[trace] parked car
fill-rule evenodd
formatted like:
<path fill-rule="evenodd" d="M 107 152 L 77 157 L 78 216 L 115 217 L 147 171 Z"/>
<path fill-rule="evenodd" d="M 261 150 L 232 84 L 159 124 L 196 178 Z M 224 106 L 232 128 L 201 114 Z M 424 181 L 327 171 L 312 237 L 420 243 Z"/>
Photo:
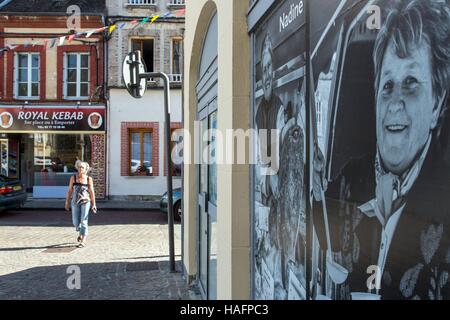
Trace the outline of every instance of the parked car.
<path fill-rule="evenodd" d="M 181 207 L 182 193 L 181 188 L 177 188 L 173 189 L 173 205 L 174 219 L 178 221 L 181 221 L 182 213 Z M 167 193 L 168 192 L 164 193 L 160 201 L 160 210 L 163 212 L 167 213 L 168 211 L 168 198 Z"/>
<path fill-rule="evenodd" d="M 0 212 L 9 209 L 14 209 L 19 208 L 26 202 L 27 198 L 27 194 L 24 185 L 18 180 L 13 178 L 9 178 L 3 175 L 0 175 Z"/>

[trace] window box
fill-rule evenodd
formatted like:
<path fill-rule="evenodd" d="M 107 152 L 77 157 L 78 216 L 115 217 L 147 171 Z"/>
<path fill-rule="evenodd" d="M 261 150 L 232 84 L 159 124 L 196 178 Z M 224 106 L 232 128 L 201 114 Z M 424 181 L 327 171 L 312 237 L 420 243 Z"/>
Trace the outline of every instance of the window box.
<path fill-rule="evenodd" d="M 151 176 L 152 174 L 152 168 L 150 167 L 148 168 L 144 166 L 140 166 L 134 173 L 131 174 L 134 176 Z"/>

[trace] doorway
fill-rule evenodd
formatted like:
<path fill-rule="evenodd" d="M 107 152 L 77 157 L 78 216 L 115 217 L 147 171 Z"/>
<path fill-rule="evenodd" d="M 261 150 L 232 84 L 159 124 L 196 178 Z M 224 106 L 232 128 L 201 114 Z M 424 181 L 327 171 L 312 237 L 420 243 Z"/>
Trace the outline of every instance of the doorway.
<path fill-rule="evenodd" d="M 196 88 L 198 109 L 197 110 L 197 119 L 200 129 L 199 141 L 200 163 L 198 166 L 198 223 L 199 228 L 198 245 L 198 262 L 199 270 L 198 277 L 203 297 L 209 300 L 213 300 L 217 298 L 217 239 L 216 233 L 217 219 L 217 166 L 215 162 L 215 150 L 216 144 L 215 131 L 217 127 L 218 112 L 217 105 L 217 14 L 214 14 L 210 21 L 207 33 L 205 37 L 199 70 L 198 82 Z"/>

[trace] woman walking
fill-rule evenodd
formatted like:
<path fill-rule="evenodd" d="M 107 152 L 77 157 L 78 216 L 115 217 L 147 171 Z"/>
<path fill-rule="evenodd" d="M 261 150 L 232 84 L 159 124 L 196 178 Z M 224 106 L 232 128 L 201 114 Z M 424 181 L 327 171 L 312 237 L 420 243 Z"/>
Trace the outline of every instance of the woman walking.
<path fill-rule="evenodd" d="M 76 165 L 78 173 L 71 177 L 65 203 L 65 208 L 68 212 L 72 208 L 72 220 L 77 232 L 80 232 L 77 240 L 79 243 L 78 247 L 84 247 L 86 243 L 86 239 L 88 234 L 88 221 L 90 208 L 95 214 L 97 211 L 93 181 L 92 177 L 88 176 L 89 164 L 86 162 L 77 161 Z"/>

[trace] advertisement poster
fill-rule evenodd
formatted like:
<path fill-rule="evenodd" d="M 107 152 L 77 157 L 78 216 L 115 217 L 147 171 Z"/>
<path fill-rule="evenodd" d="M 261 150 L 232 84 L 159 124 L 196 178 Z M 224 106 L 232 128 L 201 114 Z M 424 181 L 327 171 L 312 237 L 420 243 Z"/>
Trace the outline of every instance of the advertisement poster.
<path fill-rule="evenodd" d="M 97 109 L 89 108 L 16 108 L 0 108 L 0 132 L 24 132 L 47 131 L 87 131 L 100 132 L 105 130 L 105 110 L 100 108 Z"/>
<path fill-rule="evenodd" d="M 257 163 L 254 174 L 255 196 L 254 210 L 256 255 L 254 268 L 257 279 L 254 283 L 256 300 L 270 298 L 279 300 L 304 298 L 300 288 L 306 287 L 305 270 L 306 220 L 305 204 L 306 194 L 304 177 L 306 136 L 305 127 L 305 11 L 304 2 L 300 0 L 283 1 L 256 32 L 254 47 L 255 56 L 254 103 L 254 128 L 258 130 L 259 135 L 256 147 Z"/>
<path fill-rule="evenodd" d="M 314 230 L 317 237 L 313 250 L 320 252 L 319 257 L 313 264 L 313 272 L 322 274 L 312 286 L 313 297 L 327 297 L 331 299 L 409 299 L 432 300 L 450 299 L 450 144 L 450 127 L 448 95 L 450 88 L 450 5 L 445 1 L 427 0 L 371 1 L 340 1 L 318 0 L 311 2 L 311 51 L 314 86 L 312 94 L 316 108 L 314 115 L 313 212 Z"/>

